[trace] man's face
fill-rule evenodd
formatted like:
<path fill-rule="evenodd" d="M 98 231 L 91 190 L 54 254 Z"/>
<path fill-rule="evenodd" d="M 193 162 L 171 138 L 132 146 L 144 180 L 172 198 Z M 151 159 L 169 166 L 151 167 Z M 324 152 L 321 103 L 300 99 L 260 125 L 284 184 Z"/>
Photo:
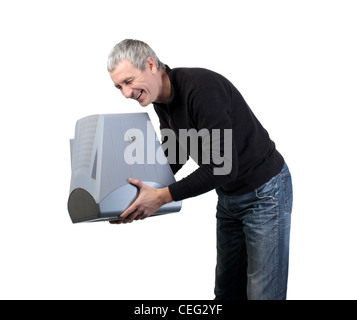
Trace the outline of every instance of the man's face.
<path fill-rule="evenodd" d="M 126 98 L 130 98 L 138 101 L 141 106 L 146 106 L 153 102 L 155 102 L 158 97 L 159 93 L 159 86 L 157 82 L 157 76 L 155 76 L 158 71 L 157 70 L 155 64 L 152 64 L 150 58 L 146 62 L 145 69 L 142 71 L 136 68 L 132 63 L 127 60 L 118 63 L 114 70 L 110 72 L 110 76 L 116 88 L 118 88 Z"/>

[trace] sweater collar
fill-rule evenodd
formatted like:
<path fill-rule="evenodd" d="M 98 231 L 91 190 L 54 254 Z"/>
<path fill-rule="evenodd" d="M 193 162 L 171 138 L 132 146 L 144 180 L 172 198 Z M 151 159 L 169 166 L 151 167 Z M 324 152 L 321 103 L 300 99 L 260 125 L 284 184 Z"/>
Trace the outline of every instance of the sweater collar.
<path fill-rule="evenodd" d="M 168 75 L 170 82 L 170 98 L 168 103 L 166 104 L 169 105 L 172 103 L 172 102 L 174 98 L 175 92 L 175 90 L 173 84 L 173 78 L 172 80 L 173 74 L 171 68 L 167 65 L 165 65 L 166 69 L 166 71 Z"/>
<path fill-rule="evenodd" d="M 156 102 L 152 103 L 156 106 L 164 108 L 170 108 L 171 105 L 175 95 L 175 90 L 173 86 L 173 78 L 172 80 L 173 74 L 171 68 L 167 65 L 165 65 L 165 68 L 166 72 L 168 75 L 170 83 L 170 96 L 169 100 L 167 104 L 163 103 L 158 103 Z"/>

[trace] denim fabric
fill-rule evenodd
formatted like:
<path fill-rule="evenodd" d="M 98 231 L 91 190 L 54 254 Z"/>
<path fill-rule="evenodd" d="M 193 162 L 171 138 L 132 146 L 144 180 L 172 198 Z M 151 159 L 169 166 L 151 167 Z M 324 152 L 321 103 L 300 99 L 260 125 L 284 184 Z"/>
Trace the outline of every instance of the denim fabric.
<path fill-rule="evenodd" d="M 285 300 L 287 291 L 289 256 L 289 243 L 291 216 L 293 197 L 291 176 L 288 168 L 285 163 L 282 171 L 275 177 L 252 192 L 241 195 L 228 195 L 217 189 L 218 198 L 217 211 L 217 258 L 215 292 L 216 299 L 263 300 Z"/>

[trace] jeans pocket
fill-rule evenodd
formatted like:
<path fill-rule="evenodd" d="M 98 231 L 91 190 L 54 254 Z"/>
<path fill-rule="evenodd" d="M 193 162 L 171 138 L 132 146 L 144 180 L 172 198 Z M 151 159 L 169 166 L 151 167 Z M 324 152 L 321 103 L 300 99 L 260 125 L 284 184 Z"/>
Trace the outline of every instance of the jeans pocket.
<path fill-rule="evenodd" d="M 275 176 L 274 178 L 273 178 L 269 181 L 261 186 L 255 190 L 255 196 L 260 200 L 266 199 L 266 200 L 270 199 L 272 200 L 276 200 L 277 188 L 277 184 Z"/>
<path fill-rule="evenodd" d="M 280 178 L 282 183 L 283 195 L 285 210 L 290 213 L 292 212 L 293 198 L 292 180 L 291 175 L 289 171 L 287 171 L 279 175 Z"/>

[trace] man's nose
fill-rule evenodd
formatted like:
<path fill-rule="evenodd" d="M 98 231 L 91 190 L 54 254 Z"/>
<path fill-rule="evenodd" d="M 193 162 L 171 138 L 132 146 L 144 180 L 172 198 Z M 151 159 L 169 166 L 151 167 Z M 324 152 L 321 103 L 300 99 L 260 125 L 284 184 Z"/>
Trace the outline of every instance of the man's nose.
<path fill-rule="evenodd" d="M 132 89 L 128 87 L 124 87 L 122 90 L 122 94 L 127 98 L 130 98 L 132 95 L 133 91 Z"/>

